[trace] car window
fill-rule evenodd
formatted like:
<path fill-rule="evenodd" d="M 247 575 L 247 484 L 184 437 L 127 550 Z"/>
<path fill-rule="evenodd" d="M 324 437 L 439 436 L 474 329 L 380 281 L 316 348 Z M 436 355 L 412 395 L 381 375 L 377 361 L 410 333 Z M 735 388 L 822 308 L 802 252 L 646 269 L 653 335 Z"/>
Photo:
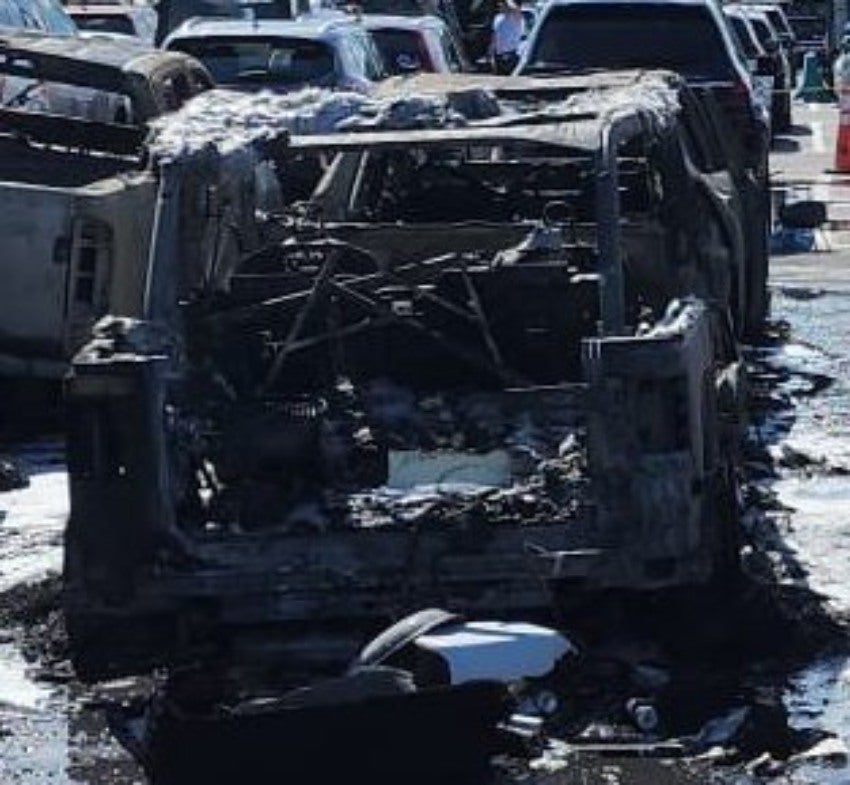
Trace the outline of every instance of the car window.
<path fill-rule="evenodd" d="M 769 46 L 771 42 L 775 40 L 771 30 L 767 24 L 763 19 L 756 17 L 752 17 L 750 21 L 759 41 L 763 47 Z"/>
<path fill-rule="evenodd" d="M 797 37 L 801 40 L 810 40 L 822 38 L 825 34 L 826 25 L 824 20 L 819 17 L 810 17 L 789 17 L 788 20 Z"/>
<path fill-rule="evenodd" d="M 172 41 L 168 47 L 192 55 L 203 63 L 211 74 L 216 83 L 226 85 L 297 85 L 323 83 L 332 80 L 335 72 L 333 51 L 324 43 L 312 40 L 279 37 L 257 38 L 217 37 L 179 38 Z"/>
<path fill-rule="evenodd" d="M 14 6 L 20 19 L 20 25 L 22 29 L 31 30 L 35 30 L 45 32 L 47 29 L 46 23 L 42 18 L 40 10 L 36 4 L 27 0 L 11 0 L 12 5 Z"/>
<path fill-rule="evenodd" d="M 417 0 L 364 0 L 359 4 L 365 13 L 370 14 L 379 14 L 419 15 L 421 12 L 419 4 Z"/>
<path fill-rule="evenodd" d="M 645 5 L 583 3 L 551 8 L 540 24 L 528 62 L 529 70 L 553 68 L 572 70 L 603 68 L 669 68 L 689 78 L 729 79 L 735 76 L 731 57 L 717 23 L 707 8 L 655 3 Z"/>
<path fill-rule="evenodd" d="M 350 50 L 356 61 L 356 66 L 358 74 L 371 81 L 380 81 L 385 75 L 383 61 L 375 43 L 371 37 L 363 30 L 352 30 L 351 35 L 346 36 L 346 40 L 350 41 L 351 45 Z"/>
<path fill-rule="evenodd" d="M 428 53 L 420 33 L 410 30 L 388 29 L 377 29 L 370 32 L 382 57 L 384 67 L 389 74 L 395 75 L 417 71 L 434 71 L 434 66 Z"/>
<path fill-rule="evenodd" d="M 135 35 L 136 31 L 132 21 L 128 16 L 116 14 L 71 14 L 79 29 L 95 32 L 116 33 L 127 35 Z"/>
<path fill-rule="evenodd" d="M 77 34 L 77 27 L 62 6 L 57 0 L 30 0 L 29 4 L 38 9 L 36 13 L 41 21 L 40 29 L 53 35 L 62 36 L 72 36 Z"/>
<path fill-rule="evenodd" d="M 777 9 L 768 9 L 766 12 L 768 18 L 778 33 L 785 35 L 790 33 L 785 19 L 781 11 Z"/>
<path fill-rule="evenodd" d="M 444 53 L 445 58 L 451 72 L 462 72 L 464 68 L 463 60 L 451 36 L 447 30 L 442 30 L 440 37 L 441 47 Z"/>
<path fill-rule="evenodd" d="M 10 0 L 0 0 L 0 26 L 16 29 L 23 27 L 23 20 L 16 4 Z"/>
<path fill-rule="evenodd" d="M 750 30 L 746 22 L 743 18 L 736 16 L 730 17 L 733 30 L 736 36 L 736 39 L 742 51 L 747 58 L 754 59 L 759 56 L 759 50 L 751 35 Z"/>

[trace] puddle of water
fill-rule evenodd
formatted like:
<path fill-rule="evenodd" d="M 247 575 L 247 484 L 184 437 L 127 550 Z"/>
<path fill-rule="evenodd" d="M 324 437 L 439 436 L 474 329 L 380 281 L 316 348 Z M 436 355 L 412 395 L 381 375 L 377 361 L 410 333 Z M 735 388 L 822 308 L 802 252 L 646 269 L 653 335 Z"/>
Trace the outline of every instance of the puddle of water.
<path fill-rule="evenodd" d="M 796 401 L 784 443 L 816 460 L 825 459 L 831 467 L 850 468 L 850 298 L 838 295 L 826 295 L 809 300 L 784 296 L 779 291 L 773 297 L 773 316 L 790 322 L 794 341 L 777 350 L 769 364 L 791 372 L 792 376 L 782 387 Z M 850 477 L 816 472 L 807 474 L 789 471 L 775 485 L 780 501 L 793 509 L 792 530 L 788 538 L 802 565 L 808 569 L 808 580 L 813 589 L 825 595 L 831 607 L 841 614 L 850 613 Z M 850 657 L 826 658 L 806 667 L 793 677 L 785 698 L 794 727 L 818 727 L 836 734 L 850 747 Z M 812 763 L 795 770 L 794 784 L 849 785 L 850 766 Z M 832 384 L 808 396 L 815 376 L 828 377 Z"/>
<path fill-rule="evenodd" d="M 60 570 L 62 561 L 62 536 L 69 509 L 67 474 L 65 470 L 62 444 L 58 442 L 47 442 L 23 446 L 15 455 L 31 481 L 28 487 L 0 495 L 0 591 L 5 591 L 17 585 L 42 578 L 47 572 Z"/>
<path fill-rule="evenodd" d="M 0 647 L 0 704 L 9 708 L 35 711 L 45 708 L 52 691 L 47 687 L 31 680 L 27 674 L 28 664 L 21 655 L 16 646 L 9 644 L 5 644 Z"/>
<path fill-rule="evenodd" d="M 799 728 L 817 727 L 828 729 L 836 733 L 850 747 L 850 659 L 843 657 L 834 657 L 819 662 L 803 670 L 793 678 L 786 696 L 786 701 L 792 726 Z M 850 768 L 847 764 L 839 765 L 826 765 L 822 763 L 811 763 L 801 766 L 795 773 L 794 782 L 802 785 L 810 783 L 820 785 L 846 785 L 850 780 Z"/>
<path fill-rule="evenodd" d="M 794 509 L 792 530 L 788 537 L 791 545 L 795 547 L 802 563 L 809 571 L 808 580 L 813 589 L 826 595 L 834 609 L 843 614 L 850 614 L 850 477 L 826 477 L 817 476 L 808 478 L 794 477 L 783 480 L 776 486 L 781 501 Z"/>
<path fill-rule="evenodd" d="M 141 785 L 142 777 L 138 769 L 110 736 L 99 713 L 86 708 L 68 687 L 48 685 L 33 681 L 29 674 L 29 666 L 14 642 L 0 643 L 0 784 L 5 785 L 42 785 L 47 782 L 57 785 Z M 62 538 L 69 507 L 67 478 L 62 444 L 56 440 L 25 445 L 13 453 L 31 481 L 27 488 L 0 494 L 0 592 L 44 577 L 47 573 L 60 570 L 62 561 Z"/>

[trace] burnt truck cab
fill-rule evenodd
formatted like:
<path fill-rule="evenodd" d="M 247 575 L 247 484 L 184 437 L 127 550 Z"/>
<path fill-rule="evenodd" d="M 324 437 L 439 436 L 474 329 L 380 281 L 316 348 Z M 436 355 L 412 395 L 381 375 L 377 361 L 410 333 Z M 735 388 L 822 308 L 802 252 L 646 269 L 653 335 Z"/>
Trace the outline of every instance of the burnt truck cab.
<path fill-rule="evenodd" d="M 0 375 L 60 380 L 67 371 L 70 357 L 88 339 L 93 323 L 109 312 L 140 316 L 157 183 L 145 165 L 143 149 L 149 120 L 179 107 L 184 99 L 212 85 L 202 66 L 184 55 L 159 52 L 113 42 L 67 42 L 53 39 L 9 36 L 0 41 L 0 77 L 71 89 L 86 88 L 114 98 L 114 112 L 104 121 L 5 107 L 0 110 L 0 233 L 4 237 L 3 286 L 0 295 Z"/>
<path fill-rule="evenodd" d="M 94 338 L 75 358 L 68 382 L 71 513 L 66 535 L 66 613 L 75 667 L 91 679 L 199 657 L 267 657 L 292 672 L 321 670 L 348 661 L 366 634 L 414 609 L 434 605 L 469 614 L 542 615 L 577 593 L 606 589 L 650 590 L 707 584 L 736 565 L 735 449 L 741 405 L 741 371 L 732 315 L 743 256 L 734 194 L 701 172 L 688 153 L 689 90 L 671 74 L 627 73 L 555 80 L 509 79 L 493 92 L 486 80 L 418 81 L 416 95 L 387 93 L 393 110 L 416 108 L 420 127 L 396 130 L 370 113 L 350 118 L 344 132 L 264 136 L 252 143 L 242 181 L 224 153 L 205 147 L 188 159 L 163 162 L 144 320 L 114 318 L 97 325 Z M 239 205 L 258 160 L 273 161 L 283 192 L 311 158 L 324 162 L 310 196 L 264 212 L 261 229 L 233 219 L 262 212 Z M 221 241 L 203 245 L 185 218 L 193 209 L 220 222 L 206 233 Z M 238 250 L 222 254 L 221 227 L 241 240 Z"/>

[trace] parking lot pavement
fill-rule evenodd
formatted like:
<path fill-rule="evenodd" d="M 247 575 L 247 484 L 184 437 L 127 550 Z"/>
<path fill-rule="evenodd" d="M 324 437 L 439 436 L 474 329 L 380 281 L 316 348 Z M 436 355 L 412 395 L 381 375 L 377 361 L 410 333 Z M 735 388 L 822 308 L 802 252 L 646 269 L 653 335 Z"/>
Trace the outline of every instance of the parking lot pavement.
<path fill-rule="evenodd" d="M 771 174 L 774 185 L 790 183 L 807 184 L 828 184 L 841 178 L 831 170 L 833 164 L 835 140 L 838 124 L 838 110 L 836 104 L 809 104 L 797 103 L 794 107 L 794 121 L 791 131 L 778 137 L 774 142 L 771 154 Z"/>
<path fill-rule="evenodd" d="M 775 203 L 810 199 L 825 202 L 827 210 L 827 224 L 815 233 L 815 249 L 813 253 L 775 254 L 771 261 L 771 284 L 775 290 L 790 286 L 844 291 L 850 289 L 850 172 L 844 173 L 834 171 L 835 144 L 838 131 L 838 110 L 835 104 L 797 104 L 794 109 L 795 122 L 791 132 L 778 138 L 774 144 L 771 163 L 771 177 Z"/>

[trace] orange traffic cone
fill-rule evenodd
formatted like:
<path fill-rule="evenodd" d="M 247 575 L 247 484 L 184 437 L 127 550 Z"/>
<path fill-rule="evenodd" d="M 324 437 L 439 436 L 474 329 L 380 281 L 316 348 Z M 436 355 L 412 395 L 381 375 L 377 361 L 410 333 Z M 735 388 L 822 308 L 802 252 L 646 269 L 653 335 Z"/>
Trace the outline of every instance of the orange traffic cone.
<path fill-rule="evenodd" d="M 846 87 L 842 85 L 839 97 L 839 126 L 836 143 L 835 164 L 835 171 L 845 173 L 850 172 L 850 87 Z"/>

